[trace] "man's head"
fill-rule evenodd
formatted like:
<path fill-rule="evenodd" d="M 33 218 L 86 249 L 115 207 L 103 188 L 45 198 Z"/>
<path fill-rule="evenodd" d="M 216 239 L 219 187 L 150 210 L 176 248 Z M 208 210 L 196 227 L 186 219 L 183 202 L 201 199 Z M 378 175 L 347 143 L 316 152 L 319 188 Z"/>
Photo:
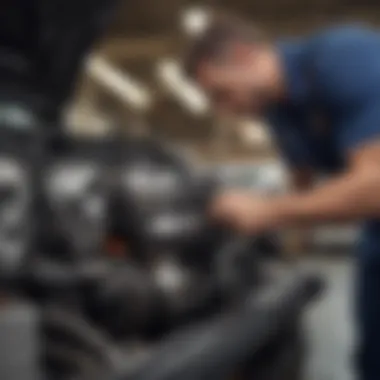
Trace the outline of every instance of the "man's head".
<path fill-rule="evenodd" d="M 219 110 L 239 114 L 258 112 L 275 96 L 280 84 L 280 73 L 279 66 L 275 52 L 271 44 L 261 32 L 240 20 L 228 17 L 215 17 L 209 26 L 199 38 L 194 41 L 184 62 L 186 74 L 198 83 L 205 91 Z"/>

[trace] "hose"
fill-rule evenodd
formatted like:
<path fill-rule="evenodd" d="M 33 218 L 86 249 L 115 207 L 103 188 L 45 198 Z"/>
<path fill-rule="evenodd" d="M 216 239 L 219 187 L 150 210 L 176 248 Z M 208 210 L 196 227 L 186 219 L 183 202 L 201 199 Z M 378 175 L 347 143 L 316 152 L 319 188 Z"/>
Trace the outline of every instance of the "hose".
<path fill-rule="evenodd" d="M 253 294 L 240 309 L 227 316 L 221 316 L 185 330 L 174 334 L 157 347 L 155 354 L 135 373 L 117 379 L 148 380 L 201 380 L 227 378 L 245 360 L 264 346 L 285 327 L 291 319 L 301 312 L 302 308 L 320 291 L 322 284 L 321 279 L 317 276 L 304 274 L 288 277 L 287 279 L 268 286 Z"/>

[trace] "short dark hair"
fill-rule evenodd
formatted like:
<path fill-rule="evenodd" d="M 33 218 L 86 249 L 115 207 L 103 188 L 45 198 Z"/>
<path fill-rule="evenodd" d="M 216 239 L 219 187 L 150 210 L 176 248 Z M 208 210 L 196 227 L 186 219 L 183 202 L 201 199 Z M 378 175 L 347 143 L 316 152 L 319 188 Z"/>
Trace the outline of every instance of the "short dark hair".
<path fill-rule="evenodd" d="M 202 34 L 191 41 L 186 53 L 184 61 L 184 66 L 185 74 L 191 78 L 195 77 L 200 63 L 204 61 L 211 61 L 220 59 L 230 43 L 237 41 L 247 43 L 260 43 L 265 41 L 266 39 L 260 29 L 255 27 L 241 18 L 223 14 L 218 14 L 213 16 L 208 26 Z"/>

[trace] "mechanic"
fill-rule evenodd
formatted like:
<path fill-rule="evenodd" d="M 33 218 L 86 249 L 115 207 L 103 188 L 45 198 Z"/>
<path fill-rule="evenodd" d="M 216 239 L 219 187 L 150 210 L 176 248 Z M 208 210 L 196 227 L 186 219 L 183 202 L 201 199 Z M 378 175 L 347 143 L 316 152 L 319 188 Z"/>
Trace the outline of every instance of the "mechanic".
<path fill-rule="evenodd" d="M 212 215 L 244 233 L 256 234 L 280 228 L 302 226 L 318 223 L 342 221 L 363 221 L 363 232 L 357 248 L 358 276 L 357 308 L 360 336 L 359 374 L 362 380 L 380 380 L 380 33 L 368 27 L 359 25 L 345 25 L 322 30 L 303 38 L 275 42 L 242 20 L 227 16 L 216 16 L 204 32 L 192 43 L 184 62 L 187 75 L 198 83 L 210 97 L 217 112 L 236 115 L 265 116 L 293 175 L 295 190 L 288 195 L 266 196 L 231 191 L 219 197 L 213 204 Z M 313 187 L 314 174 L 331 174 L 323 184 Z"/>

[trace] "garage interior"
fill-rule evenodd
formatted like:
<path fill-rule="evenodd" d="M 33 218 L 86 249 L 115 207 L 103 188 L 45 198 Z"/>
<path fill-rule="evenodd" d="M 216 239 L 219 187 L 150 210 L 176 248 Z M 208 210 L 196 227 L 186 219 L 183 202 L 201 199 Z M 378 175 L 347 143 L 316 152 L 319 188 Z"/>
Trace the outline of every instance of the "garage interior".
<path fill-rule="evenodd" d="M 104 137 L 111 135 L 152 137 L 164 143 L 200 172 L 213 172 L 224 185 L 260 192 L 283 193 L 290 189 L 289 173 L 263 121 L 252 119 L 224 119 L 214 113 L 207 96 L 184 76 L 181 65 L 181 54 L 190 39 L 203 31 L 212 13 L 221 11 L 241 15 L 264 28 L 275 38 L 296 37 L 326 26 L 347 23 L 368 23 L 378 27 L 380 16 L 378 4 L 372 0 L 270 0 L 259 2 L 244 0 L 161 0 L 120 0 L 104 35 L 98 40 L 85 60 L 81 74 L 76 83 L 74 96 L 70 100 L 65 112 L 65 125 L 73 135 Z M 324 275 L 327 285 L 322 297 L 309 307 L 303 321 L 307 344 L 306 361 L 302 380 L 354 380 L 353 362 L 355 342 L 352 297 L 354 290 L 354 258 L 351 253 L 358 238 L 358 229 L 356 225 L 333 224 L 310 228 L 283 231 L 276 235 L 275 248 L 287 262 L 295 267 L 310 268 Z M 0 354 L 0 376 L 2 359 Z"/>
<path fill-rule="evenodd" d="M 111 26 L 90 57 L 69 116 L 71 125 L 80 133 L 103 133 L 110 128 L 119 128 L 129 133 L 150 134 L 164 139 L 188 154 L 192 161 L 200 165 L 223 167 L 229 180 L 253 188 L 265 186 L 281 191 L 288 186 L 286 171 L 261 121 L 245 120 L 220 120 L 213 115 L 205 97 L 181 76 L 179 57 L 183 44 L 206 22 L 208 13 L 219 10 L 240 14 L 265 27 L 274 36 L 295 36 L 312 31 L 319 27 L 340 23 L 362 22 L 378 25 L 379 12 L 376 2 L 348 0 L 269 0 L 261 3 L 243 0 L 197 1 L 165 0 L 159 4 L 153 0 L 141 0 L 137 2 L 123 1 Z M 350 249 L 356 238 L 356 227 L 335 225 L 320 228 L 310 231 L 292 231 L 282 241 L 284 251 L 321 269 L 328 278 L 329 289 L 323 300 L 310 310 L 306 323 L 311 349 L 305 377 L 310 380 L 348 380 L 353 376 L 350 367 L 354 334 L 352 326 L 350 296 L 352 288 L 352 274 Z"/>

